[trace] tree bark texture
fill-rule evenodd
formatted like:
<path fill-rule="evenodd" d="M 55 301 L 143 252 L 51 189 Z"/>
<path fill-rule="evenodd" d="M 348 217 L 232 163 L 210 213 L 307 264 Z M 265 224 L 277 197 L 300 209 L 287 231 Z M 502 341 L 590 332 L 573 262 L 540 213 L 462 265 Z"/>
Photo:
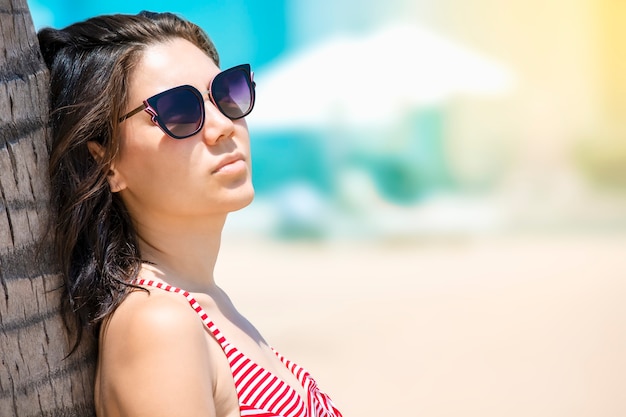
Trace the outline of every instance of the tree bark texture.
<path fill-rule="evenodd" d="M 93 340 L 86 339 L 75 353 L 68 357 L 70 338 L 61 316 L 62 279 L 50 259 L 50 246 L 41 238 L 46 225 L 48 206 L 47 166 L 48 162 L 48 73 L 41 56 L 31 16 L 25 0 L 0 0 L 0 286 L 0 416 L 52 416 L 56 417 L 93 416 L 93 383 L 95 364 L 95 348 Z"/>

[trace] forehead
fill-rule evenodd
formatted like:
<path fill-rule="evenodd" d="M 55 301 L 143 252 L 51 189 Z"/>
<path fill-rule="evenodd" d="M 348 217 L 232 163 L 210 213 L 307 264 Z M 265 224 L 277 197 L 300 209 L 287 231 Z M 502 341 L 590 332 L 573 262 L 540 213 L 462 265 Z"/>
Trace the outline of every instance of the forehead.
<path fill-rule="evenodd" d="M 151 96 L 170 88 L 185 84 L 192 85 L 200 90 L 206 89 L 214 76 L 219 72 L 219 68 L 206 53 L 190 42 L 184 39 L 177 38 L 169 41 L 148 46 L 143 52 L 130 78 L 129 98 L 132 103 L 139 102 Z"/>

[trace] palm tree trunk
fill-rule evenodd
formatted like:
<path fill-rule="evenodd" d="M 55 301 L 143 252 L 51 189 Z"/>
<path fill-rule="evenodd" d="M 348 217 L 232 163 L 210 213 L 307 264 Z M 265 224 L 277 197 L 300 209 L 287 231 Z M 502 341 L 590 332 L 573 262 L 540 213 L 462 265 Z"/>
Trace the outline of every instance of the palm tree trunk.
<path fill-rule="evenodd" d="M 33 24 L 26 0 L 0 0 L 0 146 L 0 416 L 93 416 L 93 383 L 95 364 L 95 349 L 93 340 L 86 340 L 75 353 L 68 357 L 70 341 L 60 313 L 61 279 L 51 261 L 49 245 L 39 245 L 45 226 L 48 200 L 47 193 L 48 134 L 47 127 L 48 109 L 47 102 L 48 74 L 40 54 Z"/>

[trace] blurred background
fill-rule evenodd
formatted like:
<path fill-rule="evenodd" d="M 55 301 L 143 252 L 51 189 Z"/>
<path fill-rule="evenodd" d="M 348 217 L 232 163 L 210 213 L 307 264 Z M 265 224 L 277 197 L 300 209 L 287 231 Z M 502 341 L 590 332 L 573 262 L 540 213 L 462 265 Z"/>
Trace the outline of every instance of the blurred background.
<path fill-rule="evenodd" d="M 217 276 L 276 348 L 311 370 L 348 416 L 412 415 L 419 416 L 626 416 L 626 290 L 626 245 L 626 4 L 617 0 L 333 0 L 125 1 L 29 0 L 35 27 L 59 27 L 102 13 L 135 13 L 143 9 L 176 12 L 204 27 L 219 49 L 223 68 L 250 61 L 257 81 L 257 105 L 249 117 L 256 202 L 230 217 Z"/>

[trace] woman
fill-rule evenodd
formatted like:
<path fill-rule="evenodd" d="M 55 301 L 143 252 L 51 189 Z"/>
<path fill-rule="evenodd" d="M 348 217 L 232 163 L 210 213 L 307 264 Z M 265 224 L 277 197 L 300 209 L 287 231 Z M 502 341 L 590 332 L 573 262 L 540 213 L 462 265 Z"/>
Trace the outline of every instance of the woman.
<path fill-rule="evenodd" d="M 174 15 L 143 12 L 138 15 L 116 15 L 96 17 L 60 30 L 45 28 L 38 33 L 42 52 L 51 76 L 51 110 L 52 142 L 50 169 L 56 255 L 66 280 L 69 304 L 82 326 L 96 330 L 99 337 L 99 354 L 95 388 L 96 413 L 101 417 L 124 416 L 342 416 L 326 395 L 320 392 L 310 375 L 272 349 L 252 325 L 241 316 L 214 280 L 213 271 L 220 245 L 221 232 L 228 213 L 246 207 L 253 198 L 248 130 L 244 118 L 254 106 L 254 84 L 248 64 L 220 71 L 217 50 L 201 28 Z"/>

